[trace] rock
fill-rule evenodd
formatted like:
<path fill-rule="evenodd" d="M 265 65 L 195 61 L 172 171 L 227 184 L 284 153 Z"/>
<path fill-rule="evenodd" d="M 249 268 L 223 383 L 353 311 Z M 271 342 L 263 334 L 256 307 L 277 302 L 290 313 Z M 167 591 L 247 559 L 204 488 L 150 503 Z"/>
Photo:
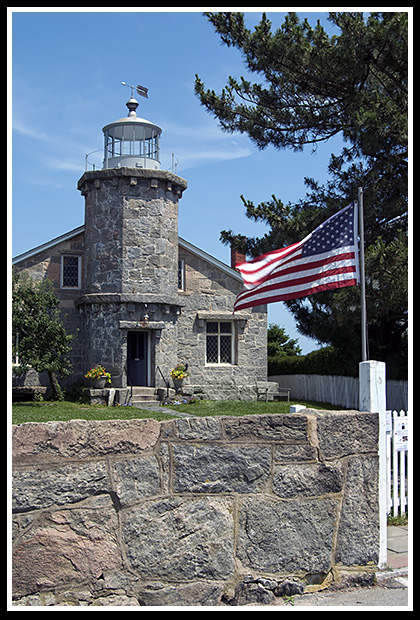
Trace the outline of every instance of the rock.
<path fill-rule="evenodd" d="M 160 425 L 158 421 L 150 419 L 139 419 L 137 420 L 112 420 L 96 421 L 74 420 L 66 422 L 29 423 L 13 426 L 13 455 L 14 463 L 21 462 L 30 457 L 32 459 L 38 455 L 40 459 L 51 460 L 52 455 L 58 458 L 67 457 L 87 458 L 112 454 L 131 453 L 153 448 L 159 438 L 160 430 Z"/>
<path fill-rule="evenodd" d="M 268 439 L 271 441 L 303 441 L 307 440 L 308 422 L 307 416 L 294 415 L 290 416 L 263 415 L 257 416 L 231 417 L 224 417 L 223 422 L 225 427 L 226 437 L 230 440 Z"/>
<path fill-rule="evenodd" d="M 165 586 L 162 584 L 160 588 L 144 586 L 139 590 L 138 597 L 141 606 L 183 606 L 187 605 L 202 606 L 215 606 L 219 605 L 223 594 L 223 584 L 200 581 L 186 584 L 174 584 Z"/>
<path fill-rule="evenodd" d="M 275 600 L 275 596 L 272 590 L 266 588 L 263 584 L 258 581 L 248 582 L 243 581 L 236 585 L 234 598 L 228 603 L 233 606 L 240 606 L 254 604 L 269 605 Z"/>
<path fill-rule="evenodd" d="M 267 482 L 270 472 L 271 448 L 255 446 L 237 447 L 217 446 L 202 444 L 193 445 L 174 445 L 174 484 L 176 492 L 195 492 L 218 493 L 229 492 L 252 493 L 262 489 Z"/>
<path fill-rule="evenodd" d="M 219 580 L 227 579 L 232 576 L 235 568 L 234 559 L 233 510 L 231 500 L 203 498 L 188 499 L 177 497 L 165 499 L 153 500 L 134 508 L 123 517 L 122 535 L 131 567 L 144 579 L 157 579 L 183 582 L 196 579 Z"/>
<path fill-rule="evenodd" d="M 354 454 L 362 453 L 377 452 L 378 427 L 379 423 L 378 416 L 371 413 L 363 412 L 345 411 L 332 414 L 332 412 L 316 412 L 317 422 L 317 430 L 319 441 L 319 445 L 324 458 L 337 458 Z"/>
<path fill-rule="evenodd" d="M 286 579 L 277 585 L 274 591 L 275 596 L 279 597 L 288 596 L 299 595 L 304 594 L 305 584 L 297 580 L 291 579 Z"/>
<path fill-rule="evenodd" d="M 106 464 L 101 462 L 93 463 L 68 464 L 47 468 L 36 467 L 24 470 L 15 469 L 13 473 L 13 480 L 12 507 L 14 511 L 23 511 L 46 508 L 52 505 L 63 505 L 67 503 L 74 503 L 85 499 L 93 495 L 103 494 L 111 492 L 111 486 L 107 471 Z"/>
<path fill-rule="evenodd" d="M 155 495 L 159 492 L 160 488 L 159 466 L 156 457 L 142 457 L 144 458 L 133 459 L 117 462 L 112 465 L 112 472 L 116 487 L 116 493 L 122 506 L 139 501 L 142 499 Z"/>
<path fill-rule="evenodd" d="M 349 459 L 346 488 L 346 493 L 342 508 L 337 540 L 336 562 L 340 562 L 346 565 L 365 565 L 372 561 L 376 564 L 379 558 L 379 510 L 377 494 L 378 484 L 378 459 L 377 455 L 366 456 L 362 455 Z"/>
<path fill-rule="evenodd" d="M 71 583 L 81 583 L 96 579 L 107 569 L 122 569 L 123 564 L 116 533 L 118 526 L 117 517 L 108 498 L 108 504 L 100 509 L 82 508 L 71 510 L 65 509 L 43 514 L 19 540 L 13 551 L 13 574 L 14 596 L 22 596 L 46 589 L 51 589 Z"/>
<path fill-rule="evenodd" d="M 339 574 L 374 573 L 379 549 L 378 476 L 377 436 L 349 441 L 347 435 L 354 435 L 351 425 L 375 433 L 377 415 L 357 412 L 310 412 L 306 414 L 249 416 L 237 419 L 224 417 L 178 419 L 161 423 L 151 420 L 72 421 L 14 426 L 13 497 L 13 596 L 18 606 L 69 606 L 240 605 L 272 605 L 276 597 L 302 594 L 304 588 L 324 587 L 329 579 L 340 585 Z"/>
<path fill-rule="evenodd" d="M 238 546 L 237 554 L 244 567 L 263 572 L 288 574 L 300 572 L 311 573 L 328 572 L 331 563 L 334 525 L 339 502 L 338 498 L 306 499 L 295 500 L 292 502 L 258 498 L 250 498 L 244 502 L 239 515 Z"/>
<path fill-rule="evenodd" d="M 304 497 L 317 496 L 332 493 L 339 493 L 342 489 L 344 478 L 342 470 L 342 466 L 340 462 L 332 463 L 298 464 L 283 465 L 278 468 L 273 480 L 273 490 L 276 495 L 283 498 Z"/>

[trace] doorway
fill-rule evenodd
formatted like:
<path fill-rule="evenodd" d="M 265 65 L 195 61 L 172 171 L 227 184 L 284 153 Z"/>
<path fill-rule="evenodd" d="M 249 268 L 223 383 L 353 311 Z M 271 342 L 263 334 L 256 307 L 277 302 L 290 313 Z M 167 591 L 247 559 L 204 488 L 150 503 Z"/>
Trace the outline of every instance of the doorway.
<path fill-rule="evenodd" d="M 149 365 L 148 361 L 149 357 L 148 336 L 148 332 L 128 332 L 127 339 L 127 371 L 129 382 L 134 386 L 148 386 L 148 369 Z"/>

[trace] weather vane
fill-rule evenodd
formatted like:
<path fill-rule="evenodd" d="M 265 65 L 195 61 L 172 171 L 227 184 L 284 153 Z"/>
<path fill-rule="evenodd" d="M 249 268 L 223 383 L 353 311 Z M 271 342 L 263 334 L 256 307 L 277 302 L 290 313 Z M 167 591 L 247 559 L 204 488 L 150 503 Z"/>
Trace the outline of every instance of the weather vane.
<path fill-rule="evenodd" d="M 136 90 L 137 94 L 138 94 L 143 97 L 148 98 L 148 90 L 145 86 L 138 85 L 135 87 L 128 84 L 122 81 L 122 85 L 126 86 L 130 88 L 131 88 L 131 95 L 132 99 L 134 95 L 134 90 Z"/>

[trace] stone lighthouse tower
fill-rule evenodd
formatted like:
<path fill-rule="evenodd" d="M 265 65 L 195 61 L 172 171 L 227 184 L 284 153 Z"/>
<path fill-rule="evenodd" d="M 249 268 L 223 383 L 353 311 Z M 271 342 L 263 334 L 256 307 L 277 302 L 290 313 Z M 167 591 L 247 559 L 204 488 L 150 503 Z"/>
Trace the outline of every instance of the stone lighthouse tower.
<path fill-rule="evenodd" d="M 160 127 L 137 115 L 138 102 L 133 96 L 133 88 L 131 98 L 127 101 L 128 115 L 103 127 L 104 141 L 103 169 L 84 172 L 77 185 L 85 199 L 85 231 L 84 294 L 79 303 L 79 311 L 82 315 L 82 333 L 87 365 L 102 364 L 112 375 L 112 383 L 115 387 L 138 386 L 156 386 L 161 376 L 169 377 L 170 370 L 177 362 L 177 318 L 182 311 L 178 294 L 178 202 L 188 183 L 175 174 L 160 167 Z"/>

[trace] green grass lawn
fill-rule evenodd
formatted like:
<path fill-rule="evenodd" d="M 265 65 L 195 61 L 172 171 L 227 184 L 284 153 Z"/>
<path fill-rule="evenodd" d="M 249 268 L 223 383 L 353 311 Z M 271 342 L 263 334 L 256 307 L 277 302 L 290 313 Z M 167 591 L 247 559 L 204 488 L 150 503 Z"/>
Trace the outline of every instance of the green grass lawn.
<path fill-rule="evenodd" d="M 197 416 L 202 416 L 206 417 L 210 416 L 223 415 L 239 416 L 256 414 L 277 413 L 289 413 L 289 409 L 290 405 L 299 404 L 304 405 L 309 408 L 324 409 L 336 409 L 338 408 L 327 404 L 311 402 L 295 401 L 271 401 L 267 402 L 261 401 L 217 401 L 201 400 L 194 403 L 188 404 L 168 405 L 175 411 L 179 411 Z"/>
<path fill-rule="evenodd" d="M 12 424 L 20 424 L 28 422 L 67 421 L 72 419 L 95 420 L 124 419 L 134 419 L 151 418 L 159 420 L 172 419 L 174 416 L 169 413 L 154 412 L 150 412 L 130 406 L 121 406 L 111 407 L 99 405 L 94 405 L 82 404 L 66 401 L 58 402 L 23 402 L 13 403 L 12 408 Z"/>
<path fill-rule="evenodd" d="M 12 424 L 19 424 L 30 422 L 65 421 L 73 419 L 94 420 L 125 419 L 134 419 L 151 418 L 159 420 L 166 420 L 176 417 L 176 412 L 183 412 L 195 416 L 204 416 L 227 415 L 238 416 L 254 414 L 277 413 L 289 413 L 289 405 L 298 403 L 282 401 L 274 402 L 236 401 L 208 401 L 204 400 L 189 404 L 169 405 L 166 412 L 156 412 L 131 406 L 122 406 L 110 407 L 98 405 L 89 405 L 66 401 L 54 402 L 18 402 L 12 404 Z M 312 408 L 323 409 L 333 409 L 337 407 L 320 403 L 305 402 L 300 401 L 300 403 Z"/>

